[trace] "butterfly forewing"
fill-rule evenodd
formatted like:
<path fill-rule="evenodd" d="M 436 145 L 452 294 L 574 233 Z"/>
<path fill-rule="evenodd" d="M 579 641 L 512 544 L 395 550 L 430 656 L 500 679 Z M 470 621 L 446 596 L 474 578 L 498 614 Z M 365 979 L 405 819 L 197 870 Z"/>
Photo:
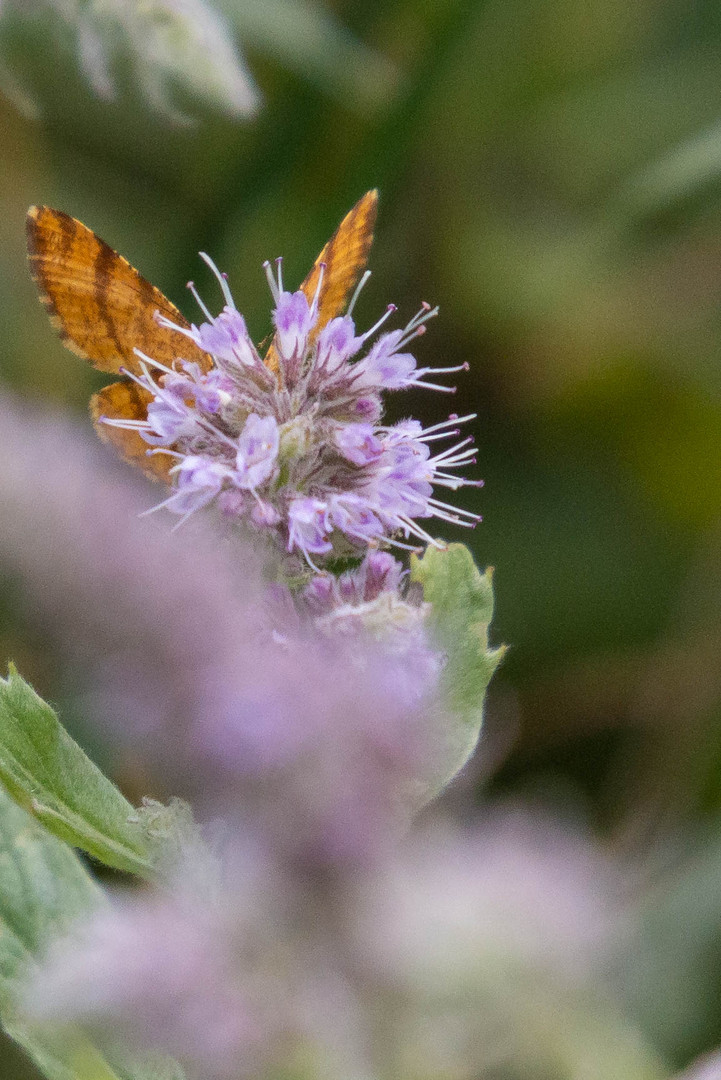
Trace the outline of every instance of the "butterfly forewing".
<path fill-rule="evenodd" d="M 321 272 L 321 265 L 325 264 L 318 302 L 318 318 L 312 336 L 316 336 L 326 323 L 343 312 L 365 268 L 372 243 L 377 213 L 378 191 L 373 189 L 365 194 L 344 218 L 331 238 L 322 250 L 300 288 L 310 302 L 315 297 Z M 274 371 L 279 366 L 275 345 L 271 344 L 265 359 L 266 364 Z"/>
<path fill-rule="evenodd" d="M 122 257 L 79 221 L 58 210 L 41 206 L 30 208 L 27 219 L 28 247 L 31 271 L 52 322 L 68 347 L 103 371 L 118 373 L 121 367 L 137 373 L 140 369 L 134 349 L 139 349 L 158 362 L 170 367 L 178 356 L 200 363 L 206 371 L 211 365 L 210 357 L 186 337 L 158 325 L 155 319 L 156 310 L 185 329 L 190 325 L 173 304 Z"/>

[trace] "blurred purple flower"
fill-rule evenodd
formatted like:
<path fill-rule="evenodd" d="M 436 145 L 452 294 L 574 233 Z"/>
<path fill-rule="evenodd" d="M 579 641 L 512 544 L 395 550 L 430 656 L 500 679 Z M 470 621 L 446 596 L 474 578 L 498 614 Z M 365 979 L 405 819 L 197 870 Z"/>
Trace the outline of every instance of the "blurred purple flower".
<path fill-rule="evenodd" d="M 136 1050 L 157 1051 L 177 1057 L 200 1077 L 233 1077 L 255 1073 L 262 1030 L 234 969 L 228 930 L 206 906 L 150 895 L 142 897 L 117 899 L 79 925 L 75 933 L 53 944 L 38 976 L 31 980 L 27 993 L 28 1011 L 35 1021 L 51 1020 L 54 1024 L 81 1023 L 111 1044 L 126 1042 Z"/>
<path fill-rule="evenodd" d="M 127 732 L 128 739 L 188 723 L 194 709 L 203 709 L 194 691 L 204 672 L 234 670 L 247 654 L 249 644 L 273 629 L 262 621 L 265 607 L 261 581 L 261 555 L 237 539 L 223 541 L 212 520 L 199 518 L 175 535 L 138 515 L 147 507 L 149 486 L 129 474 L 75 424 L 6 398 L 0 398 L 0 449 L 5 466 L 0 475 L 0 564 L 23 581 L 28 616 L 53 637 L 76 673 L 82 664 L 84 686 L 96 686 L 97 716 L 105 716 L 116 738 Z"/>
<path fill-rule="evenodd" d="M 360 625 L 355 635 L 336 642 L 291 634 L 268 644 L 249 672 L 235 678 L 230 672 L 222 682 L 212 677 L 201 688 L 207 709 L 186 736 L 185 754 L 203 786 L 196 800 L 227 816 L 235 808 L 267 831 L 273 847 L 308 862 L 363 860 L 387 849 L 407 821 L 415 790 L 432 770 L 434 746 L 431 735 L 438 706 L 435 695 L 438 660 L 422 638 L 396 651 L 365 636 Z"/>
<path fill-rule="evenodd" d="M 277 859 L 249 820 L 238 834 L 227 834 L 223 881 L 205 881 L 206 892 L 189 895 L 185 877 L 173 899 L 151 894 L 117 902 L 66 942 L 56 946 L 30 986 L 27 1002 L 35 1018 L 98 1025 L 139 1045 L 166 1050 L 187 1066 L 192 1076 L 228 1079 L 284 1070 L 301 1059 L 311 1075 L 492 1076 L 494 1065 L 527 1051 L 535 1064 L 558 1061 L 560 1026 L 586 994 L 598 1025 L 601 997 L 592 990 L 602 948 L 615 923 L 618 881 L 613 868 L 581 834 L 521 808 L 490 817 L 474 834 L 445 822 L 418 831 L 389 861 L 317 875 Z M 538 1024 L 540 999 L 549 1025 Z"/>
<path fill-rule="evenodd" d="M 194 521 L 190 529 L 172 535 L 136 514 L 145 503 L 143 486 L 131 480 L 68 424 L 0 401 L 0 451 L 13 466 L 0 474 L 0 563 L 23 579 L 33 617 L 50 627 L 82 673 L 86 710 L 105 723 L 114 741 L 144 755 L 145 767 L 155 762 L 155 782 L 167 793 L 190 795 L 203 815 L 254 816 L 276 837 L 273 842 L 314 858 L 361 858 L 386 845 L 405 814 L 406 794 L 431 768 L 438 711 L 435 695 L 440 658 L 425 640 L 424 609 L 406 604 L 397 593 L 400 566 L 386 555 L 375 552 L 357 573 L 340 579 L 339 588 L 349 594 L 339 609 L 303 615 L 263 584 L 263 553 L 215 528 L 211 519 Z"/>

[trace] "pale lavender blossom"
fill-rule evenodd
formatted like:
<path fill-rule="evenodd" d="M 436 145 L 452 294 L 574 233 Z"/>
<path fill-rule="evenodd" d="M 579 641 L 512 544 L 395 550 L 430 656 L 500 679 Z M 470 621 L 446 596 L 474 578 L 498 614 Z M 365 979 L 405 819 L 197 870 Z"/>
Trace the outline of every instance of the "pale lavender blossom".
<path fill-rule="evenodd" d="M 40 972 L 30 983 L 26 992 L 28 1013 L 36 1020 L 51 1020 L 55 1024 L 80 1023 L 111 1048 L 124 1042 L 138 1051 L 166 1053 L 178 1058 L 197 1078 L 234 1078 L 254 1074 L 261 1062 L 268 1034 L 234 967 L 230 931 L 210 905 L 193 902 L 176 894 L 173 898 L 149 895 L 128 899 L 117 898 L 84 921 L 73 934 L 54 943 Z"/>
<path fill-rule="evenodd" d="M 480 485 L 457 473 L 476 459 L 471 437 L 453 442 L 471 416 L 449 418 L 426 429 L 416 421 L 382 425 L 383 393 L 416 385 L 438 390 L 453 389 L 425 378 L 431 371 L 441 374 L 468 369 L 464 364 L 449 368 L 419 368 L 406 346 L 422 335 L 436 310 L 425 304 L 404 329 L 384 333 L 363 357 L 361 352 L 396 310 L 392 304 L 372 328 L 358 335 L 350 313 L 365 277 L 351 300 L 348 314 L 332 319 L 316 336 L 319 298 L 283 289 L 280 259 L 275 273 L 265 264 L 273 299 L 277 370 L 265 363 L 250 339 L 244 319 L 236 309 L 226 277 L 203 255 L 217 276 L 224 299 L 223 311 L 214 318 L 190 284 L 207 321 L 184 328 L 158 314 L 159 324 L 178 333 L 178 350 L 182 352 L 182 335 L 212 354 L 214 366 L 207 372 L 182 360 L 173 371 L 139 352 L 141 374 L 127 373 L 153 397 L 146 420 L 100 419 L 117 427 L 131 426 L 159 453 L 177 459 L 170 470 L 179 486 L 189 487 L 182 461 L 192 460 L 193 494 L 197 508 L 217 499 L 225 514 L 264 530 L 279 550 L 301 557 L 317 572 L 334 556 L 351 554 L 360 558 L 370 545 L 413 548 L 409 540 L 438 544 L 418 520 L 429 517 L 472 528 L 481 516 L 456 507 L 439 498 L 435 489 Z M 158 505 L 185 516 L 191 509 L 191 500 L 172 496 Z M 205 484 L 198 457 L 213 465 Z M 237 498 L 232 489 L 252 490 L 253 499 Z M 216 491 L 210 482 L 211 476 L 220 480 Z M 434 452 L 437 443 L 447 447 Z"/>
<path fill-rule="evenodd" d="M 328 574 L 315 576 L 303 591 L 303 599 L 315 616 L 326 616 L 347 605 L 357 607 L 374 602 L 384 593 L 399 597 L 400 586 L 405 573 L 401 564 L 390 553 L 371 550 L 358 568 L 336 576 Z"/>
<path fill-rule="evenodd" d="M 230 474 L 230 470 L 225 466 L 198 455 L 193 457 L 189 455 L 173 468 L 176 478 L 176 491 L 165 503 L 169 510 L 181 514 L 185 518 L 210 502 L 221 492 L 224 482 Z"/>
<path fill-rule="evenodd" d="M 252 671 L 243 666 L 241 676 L 203 682 L 198 688 L 207 709 L 175 745 L 176 764 L 197 787 L 196 803 L 217 814 L 249 816 L 269 838 L 273 847 L 307 863 L 364 861 L 387 849 L 407 823 L 415 789 L 432 771 L 441 714 L 436 687 L 442 659 L 429 645 L 424 628 L 424 612 L 396 598 L 394 604 L 408 608 L 402 616 L 389 604 L 377 604 L 378 596 L 353 614 L 339 615 L 336 633 L 330 633 L 330 619 L 310 636 L 302 621 L 288 625 L 254 652 Z"/>
<path fill-rule="evenodd" d="M 273 416 L 260 417 L 252 413 L 246 421 L 244 428 L 238 439 L 238 448 L 234 481 L 240 487 L 254 490 L 267 481 L 275 470 L 279 446 L 279 434 L 277 422 Z"/>
<path fill-rule="evenodd" d="M 366 466 L 377 460 L 383 452 L 383 444 L 376 434 L 371 424 L 349 423 L 335 432 L 335 440 L 339 450 L 346 459 L 359 466 Z"/>
<path fill-rule="evenodd" d="M 219 315 L 198 327 L 193 327 L 194 338 L 199 346 L 227 364 L 239 363 L 253 366 L 253 349 L 243 316 L 233 307 L 226 305 Z"/>
<path fill-rule="evenodd" d="M 200 882 L 190 867 L 181 867 L 172 894 L 149 893 L 112 902 L 66 940 L 55 945 L 25 994 L 28 1010 L 37 1019 L 80 1022 L 109 1037 L 125 1036 L 133 1046 L 167 1051 L 183 1063 L 191 1080 L 233 1080 L 250 1075 L 285 1074 L 300 1059 L 313 1076 L 495 1076 L 501 1063 L 529 1058 L 552 1076 L 562 1026 L 570 1020 L 583 1037 L 586 1015 L 603 1031 L 608 989 L 596 987 L 608 942 L 620 932 L 619 870 L 578 830 L 550 819 L 536 807 L 518 807 L 508 812 L 493 812 L 471 830 L 443 820 L 430 821 L 384 858 L 365 865 L 336 866 L 331 874 L 287 861 L 247 817 L 219 848 L 223 861 Z M 569 1061 L 569 1075 L 581 1074 L 585 1050 L 585 1043 Z"/>
<path fill-rule="evenodd" d="M 317 320 L 317 308 L 310 304 L 302 292 L 289 293 L 281 291 L 277 297 L 273 320 L 277 335 L 278 346 L 283 357 L 287 361 L 297 360 L 306 352 L 309 336 Z"/>
<path fill-rule="evenodd" d="M 310 555 L 321 555 L 329 553 L 333 548 L 328 538 L 331 527 L 327 503 L 319 499 L 301 496 L 291 500 L 288 506 L 288 549 L 291 551 L 298 548 L 310 562 Z"/>
<path fill-rule="evenodd" d="M 442 660 L 427 635 L 425 607 L 402 597 L 400 565 L 385 552 L 371 551 L 360 567 L 336 580 L 334 600 L 296 603 L 286 592 L 264 585 L 263 553 L 201 516 L 173 535 L 138 516 L 147 487 L 107 461 L 101 447 L 90 446 L 71 426 L 0 400 L 0 452 L 14 465 L 0 474 L 0 565 L 24 583 L 30 618 L 59 643 L 81 698 L 83 712 L 105 728 L 120 752 L 142 758 L 159 791 L 190 796 L 202 816 L 249 814 L 275 834 L 278 843 L 322 859 L 364 857 L 386 844 L 407 815 L 403 792 L 431 768 L 440 717 L 436 683 Z M 186 485 L 170 497 L 187 499 L 186 510 L 217 486 L 216 464 L 190 468 Z M 248 492 L 232 488 L 261 514 L 274 512 Z"/>

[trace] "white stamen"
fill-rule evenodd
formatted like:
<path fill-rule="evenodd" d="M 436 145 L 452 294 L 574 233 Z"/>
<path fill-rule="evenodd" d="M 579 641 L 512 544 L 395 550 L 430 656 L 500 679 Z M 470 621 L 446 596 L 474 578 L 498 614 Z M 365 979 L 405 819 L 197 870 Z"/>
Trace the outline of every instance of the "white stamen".
<path fill-rule="evenodd" d="M 466 422 L 474 420 L 477 418 L 477 414 L 468 414 L 469 415 L 460 418 L 454 415 L 442 422 L 427 428 L 419 438 L 423 439 L 426 434 L 439 430 L 450 424 L 462 424 Z"/>
<path fill-rule="evenodd" d="M 158 447 L 146 450 L 146 456 L 154 456 L 160 454 L 164 454 L 179 459 L 183 459 L 186 455 L 170 449 L 162 447 Z"/>
<path fill-rule="evenodd" d="M 474 528 L 477 523 L 476 521 L 465 521 L 454 515 L 444 512 L 440 510 L 434 509 L 433 516 L 441 520 L 443 520 L 460 527 Z"/>
<path fill-rule="evenodd" d="M 156 315 L 156 321 L 159 326 L 170 329 L 182 334 L 195 342 L 196 340 L 197 328 L 193 326 L 189 328 L 179 326 L 160 314 Z"/>
<path fill-rule="evenodd" d="M 404 529 L 409 533 L 416 535 L 430 544 L 440 550 L 446 550 L 447 545 L 440 541 L 434 538 L 419 526 L 418 523 L 402 515 L 398 515 L 398 520 L 402 522 Z"/>
<path fill-rule="evenodd" d="M 139 377 L 133 372 L 126 368 L 121 368 L 120 373 L 124 375 L 140 386 L 144 390 L 151 393 L 154 396 L 158 396 L 162 393 L 160 388 L 149 375 L 146 368 L 141 364 L 141 370 L 143 370 L 143 376 Z"/>
<path fill-rule="evenodd" d="M 441 463 L 445 469 L 449 467 L 455 469 L 462 465 L 473 464 L 476 459 L 477 448 L 471 447 L 459 455 L 442 459 Z M 434 466 L 438 463 L 438 459 L 435 458 L 430 460 Z"/>
<path fill-rule="evenodd" d="M 193 282 L 189 280 L 187 286 L 201 310 L 209 323 L 213 324 L 215 320 L 201 298 Z"/>
<path fill-rule="evenodd" d="M 177 492 L 174 492 L 171 496 L 152 507 L 139 513 L 137 516 L 143 518 L 163 508 L 176 499 Z"/>
<path fill-rule="evenodd" d="M 305 547 L 299 545 L 304 557 L 308 563 L 315 573 L 319 574 L 323 573 L 315 563 L 314 563 Z"/>
<path fill-rule="evenodd" d="M 446 459 L 474 440 L 469 436 L 459 443 L 434 457 L 432 460 L 435 462 L 443 462 L 447 464 Z M 477 450 L 473 449 L 470 453 L 474 454 Z M 467 454 L 470 451 L 466 451 Z"/>
<path fill-rule="evenodd" d="M 398 548 L 416 553 L 418 553 L 423 550 L 417 546 L 419 545 L 412 545 L 404 543 L 392 537 L 383 537 L 383 542 Z"/>
<path fill-rule="evenodd" d="M 219 283 L 227 306 L 233 310 L 237 310 L 228 283 L 226 276 L 220 272 L 212 258 L 204 252 L 199 252 L 200 256 L 210 268 L 216 277 Z"/>
<path fill-rule="evenodd" d="M 456 514 L 465 516 L 472 520 L 480 521 L 482 516 L 468 510 L 445 503 L 440 500 L 433 498 L 429 498 L 428 504 Z"/>
<path fill-rule="evenodd" d="M 363 288 L 371 276 L 371 271 L 366 270 L 363 274 L 354 291 L 346 311 L 346 316 L 351 316 L 358 298 Z"/>
<path fill-rule="evenodd" d="M 273 274 L 271 264 L 267 259 L 263 264 L 263 268 L 265 272 L 267 281 L 275 304 L 277 305 L 279 301 L 279 291 L 278 284 Z"/>
<path fill-rule="evenodd" d="M 178 373 L 150 357 L 138 348 L 134 348 L 133 353 L 142 361 L 162 371 L 167 374 L 174 375 Z"/>
<path fill-rule="evenodd" d="M 326 262 L 319 263 L 319 276 L 318 281 L 310 309 L 311 316 L 314 317 L 318 310 L 321 290 L 326 270 Z"/>
<path fill-rule="evenodd" d="M 460 429 L 456 429 L 446 432 L 440 432 L 430 435 L 424 435 L 417 437 L 417 441 L 421 441 L 427 443 L 434 441 L 442 440 L 451 437 L 455 437 L 461 434 Z"/>
<path fill-rule="evenodd" d="M 397 311 L 397 306 L 393 304 L 389 304 L 383 316 L 370 329 L 360 336 L 359 340 L 363 342 L 376 333 L 380 327 L 384 324 L 391 315 Z"/>
<path fill-rule="evenodd" d="M 154 318 L 157 324 L 166 328 L 187 334 L 187 329 L 175 323 L 162 314 L 157 309 L 154 313 Z"/>
<path fill-rule="evenodd" d="M 429 367 L 423 368 L 418 370 L 417 374 L 424 375 L 428 373 L 439 374 L 454 373 L 462 371 L 469 371 L 469 366 L 466 362 L 455 366 L 435 368 Z"/>
<path fill-rule="evenodd" d="M 408 385 L 427 388 L 438 391 L 448 393 L 455 393 L 458 389 L 455 387 L 449 387 L 438 384 L 430 383 L 422 380 L 408 379 Z"/>
<path fill-rule="evenodd" d="M 126 420 L 101 416 L 97 421 L 109 426 L 123 428 L 129 430 L 148 430 L 152 427 L 148 421 L 134 420 Z"/>

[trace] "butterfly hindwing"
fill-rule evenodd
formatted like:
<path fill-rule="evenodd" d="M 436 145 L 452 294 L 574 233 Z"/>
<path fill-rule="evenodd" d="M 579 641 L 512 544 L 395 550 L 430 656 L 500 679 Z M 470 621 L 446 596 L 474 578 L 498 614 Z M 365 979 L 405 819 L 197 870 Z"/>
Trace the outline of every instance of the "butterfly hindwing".
<path fill-rule="evenodd" d="M 68 347 L 103 371 L 118 373 L 122 367 L 139 374 L 139 364 L 133 350 L 137 348 L 168 367 L 178 356 L 199 362 L 205 371 L 211 364 L 210 357 L 186 337 L 158 325 L 154 318 L 156 310 L 183 328 L 190 325 L 174 305 L 121 256 L 82 223 L 63 212 L 44 206 L 30 208 L 27 218 L 28 250 L 32 274 L 52 323 Z"/>
<path fill-rule="evenodd" d="M 101 422 L 100 418 L 131 420 L 145 420 L 147 413 L 147 406 L 152 399 L 150 394 L 132 381 L 118 381 L 107 386 L 91 397 L 90 410 L 96 431 L 102 440 L 110 444 L 124 460 L 140 468 L 149 478 L 169 483 L 169 469 L 174 459 L 165 454 L 148 455 L 149 446 L 137 431 L 120 428 Z"/>

